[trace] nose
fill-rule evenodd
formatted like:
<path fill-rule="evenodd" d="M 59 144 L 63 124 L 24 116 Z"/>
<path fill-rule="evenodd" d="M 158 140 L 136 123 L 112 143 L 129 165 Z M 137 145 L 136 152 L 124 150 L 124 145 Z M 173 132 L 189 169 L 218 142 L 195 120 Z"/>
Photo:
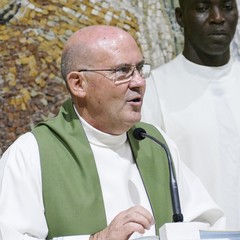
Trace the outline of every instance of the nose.
<path fill-rule="evenodd" d="M 211 10 L 210 15 L 210 21 L 211 23 L 220 24 L 224 22 L 225 22 L 225 17 L 223 12 L 218 6 L 214 6 Z"/>
<path fill-rule="evenodd" d="M 130 81 L 129 86 L 130 88 L 139 87 L 145 87 L 146 83 L 146 82 L 145 78 L 142 77 L 136 67 L 135 66 L 133 73 L 132 79 Z"/>

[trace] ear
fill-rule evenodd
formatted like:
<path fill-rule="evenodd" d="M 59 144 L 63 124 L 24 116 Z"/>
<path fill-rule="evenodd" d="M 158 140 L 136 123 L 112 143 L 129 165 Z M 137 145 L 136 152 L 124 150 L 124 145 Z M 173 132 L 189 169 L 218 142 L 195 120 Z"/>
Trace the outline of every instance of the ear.
<path fill-rule="evenodd" d="M 176 9 L 175 7 L 175 14 L 176 20 L 180 27 L 184 28 L 183 13 L 183 11 L 181 7 L 177 7 Z"/>
<path fill-rule="evenodd" d="M 75 96 L 79 98 L 81 98 L 85 97 L 86 93 L 86 89 L 87 85 L 86 79 L 85 79 L 83 74 L 79 72 L 70 72 L 67 76 L 67 82 L 70 93 Z"/>

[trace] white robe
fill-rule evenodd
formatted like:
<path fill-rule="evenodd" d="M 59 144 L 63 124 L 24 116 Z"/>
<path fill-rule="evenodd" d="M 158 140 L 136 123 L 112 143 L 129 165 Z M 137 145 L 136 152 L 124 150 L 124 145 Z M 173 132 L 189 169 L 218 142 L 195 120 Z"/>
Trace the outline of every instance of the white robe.
<path fill-rule="evenodd" d="M 47 235 L 48 230 L 44 213 L 44 206 L 42 198 L 42 187 L 40 162 L 37 142 L 32 133 L 26 133 L 16 140 L 4 154 L 0 162 L 0 239 L 9 240 L 16 240 L 45 239 Z M 82 120 L 83 126 L 92 148 L 99 174 L 108 224 L 119 212 L 127 209 L 135 205 L 141 205 L 151 212 L 150 204 L 142 181 L 133 158 L 126 135 L 114 136 L 103 133 L 93 128 Z M 179 160 L 178 152 L 174 143 L 165 136 L 166 140 L 169 145 L 175 164 L 179 184 L 180 198 L 182 202 L 182 210 L 186 222 L 195 220 L 210 223 L 212 229 L 222 229 L 225 225 L 225 219 L 222 212 L 212 200 L 200 182 Z M 155 226 L 151 226 L 153 227 L 143 235 L 134 232 L 130 239 L 138 238 L 142 236 L 150 236 L 155 235 Z M 90 238 L 85 235 L 83 236 L 60 237 L 54 239 L 63 240 L 85 240 Z"/>
<path fill-rule="evenodd" d="M 214 199 L 225 212 L 227 220 L 227 227 L 230 229 L 240 229 L 240 126 L 240 63 L 235 61 L 230 60 L 228 64 L 220 67 L 208 67 L 195 64 L 189 61 L 180 53 L 175 59 L 164 65 L 153 70 L 151 76 L 147 81 L 147 87 L 144 100 L 142 120 L 160 126 L 175 143 L 176 143 L 180 153 L 181 159 L 201 180 Z"/>

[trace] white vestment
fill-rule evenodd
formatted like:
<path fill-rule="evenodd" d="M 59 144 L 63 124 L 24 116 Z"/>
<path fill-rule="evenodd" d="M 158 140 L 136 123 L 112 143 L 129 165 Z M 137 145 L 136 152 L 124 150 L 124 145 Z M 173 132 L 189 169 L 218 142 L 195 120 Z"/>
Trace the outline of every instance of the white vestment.
<path fill-rule="evenodd" d="M 26 133 L 16 140 L 4 154 L 0 161 L 0 239 L 7 240 L 23 240 L 45 239 L 47 235 L 48 230 L 44 213 L 44 206 L 42 196 L 42 189 L 41 172 L 38 145 L 32 133 Z M 108 225 L 118 213 L 131 207 L 137 205 L 141 205 L 152 212 L 143 183 L 138 171 L 127 139 L 126 134 L 115 136 L 103 133 L 95 129 L 82 120 L 83 126 L 93 151 L 100 179 Z M 212 229 L 221 229 L 225 227 L 225 218 L 222 212 L 209 195 L 199 180 L 183 163 L 179 161 L 179 155 L 174 143 L 163 133 L 165 139 L 169 146 L 175 164 L 183 213 L 185 221 L 197 221 L 210 223 Z M 54 238 L 56 240 L 86 240 L 90 237 L 86 235 L 84 236 L 73 236 Z M 142 236 L 150 236 L 155 235 L 155 225 L 142 235 L 135 233 L 131 236 L 131 239 L 138 238 Z"/>
<path fill-rule="evenodd" d="M 153 70 L 151 76 L 147 81 L 147 87 L 144 100 L 142 120 L 152 124 L 160 126 L 177 145 L 180 153 L 181 159 L 200 179 L 219 206 L 224 210 L 227 220 L 227 227 L 230 229 L 240 229 L 240 126 L 240 63 L 236 61 L 230 60 L 228 64 L 220 67 L 208 67 L 192 63 L 181 54 L 168 63 Z"/>

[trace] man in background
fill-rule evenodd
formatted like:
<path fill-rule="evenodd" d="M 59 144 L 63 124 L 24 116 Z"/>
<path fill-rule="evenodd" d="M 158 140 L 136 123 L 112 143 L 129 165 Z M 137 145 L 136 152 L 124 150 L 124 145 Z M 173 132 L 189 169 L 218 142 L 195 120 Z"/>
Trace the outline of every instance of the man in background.
<path fill-rule="evenodd" d="M 240 142 L 240 63 L 231 59 L 229 47 L 234 35 L 238 19 L 238 12 L 236 0 L 180 0 L 175 12 L 177 21 L 184 30 L 184 47 L 183 52 L 170 62 L 153 70 L 151 77 L 147 82 L 147 87 L 143 107 L 143 120 L 159 126 L 176 142 L 179 149 L 181 158 L 200 178 L 212 196 L 223 209 L 226 215 L 228 228 L 235 229 L 240 229 Z"/>

